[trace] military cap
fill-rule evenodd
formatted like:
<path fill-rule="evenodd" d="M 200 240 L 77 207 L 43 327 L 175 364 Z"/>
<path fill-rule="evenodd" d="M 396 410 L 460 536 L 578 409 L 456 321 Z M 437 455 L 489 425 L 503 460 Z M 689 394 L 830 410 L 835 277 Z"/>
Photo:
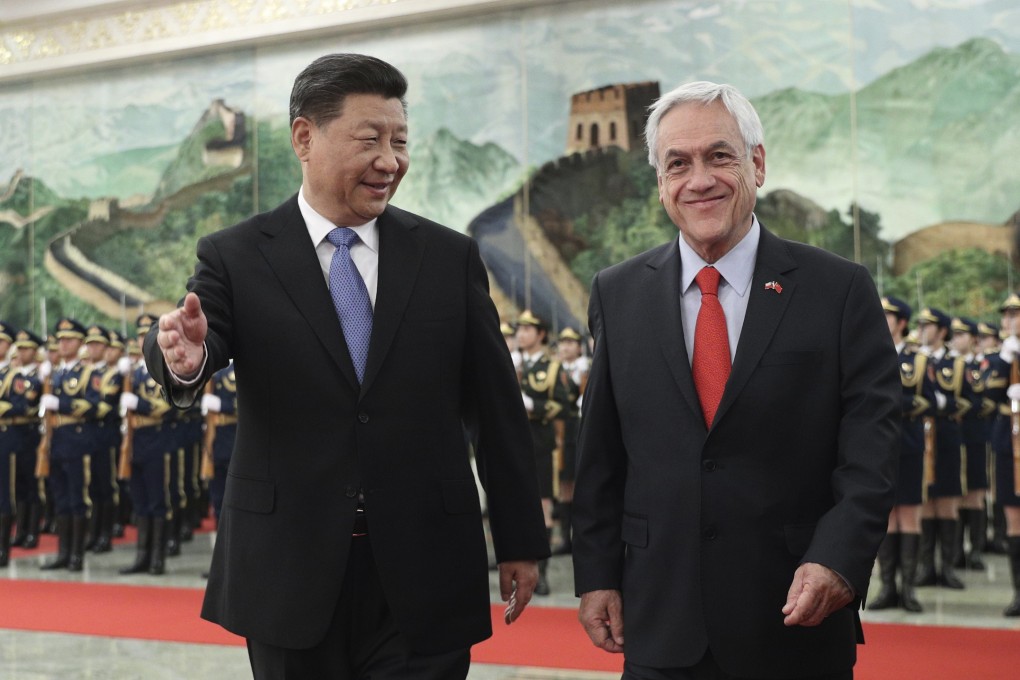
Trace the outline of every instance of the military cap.
<path fill-rule="evenodd" d="M 124 341 L 124 337 L 117 331 L 111 329 L 108 334 L 109 345 L 114 348 L 120 349 L 124 349 L 125 346 Z"/>
<path fill-rule="evenodd" d="M 580 342 L 582 338 L 579 333 L 570 327 L 566 327 L 560 332 L 558 336 L 559 340 L 571 340 L 575 341 Z"/>
<path fill-rule="evenodd" d="M 141 356 L 142 352 L 141 348 L 137 340 L 132 339 L 128 339 L 126 346 L 126 351 L 129 356 Z"/>
<path fill-rule="evenodd" d="M 42 343 L 41 337 L 28 330 L 19 330 L 15 336 L 15 346 L 18 348 L 38 348 Z"/>
<path fill-rule="evenodd" d="M 151 327 L 157 323 L 158 319 L 155 315 L 148 313 L 143 313 L 137 317 L 136 322 L 137 335 L 144 335 L 148 333 Z"/>
<path fill-rule="evenodd" d="M 920 345 L 920 340 L 919 335 L 916 329 L 910 330 L 904 339 L 905 344 L 917 346 Z"/>
<path fill-rule="evenodd" d="M 1015 293 L 1011 293 L 1000 306 L 999 311 L 1003 312 L 1010 309 L 1020 309 L 1020 296 Z"/>
<path fill-rule="evenodd" d="M 544 322 L 536 316 L 529 310 L 524 310 L 517 321 L 517 325 L 520 326 L 524 325 L 537 327 L 538 328 L 545 329 L 546 327 Z"/>
<path fill-rule="evenodd" d="M 996 325 L 983 322 L 979 322 L 977 326 L 978 331 L 978 335 L 985 336 L 998 337 L 999 333 L 999 329 Z"/>
<path fill-rule="evenodd" d="M 977 335 L 977 324 L 972 320 L 962 317 L 954 317 L 951 322 L 950 327 L 951 331 L 958 332 L 968 333 L 975 336 Z"/>
<path fill-rule="evenodd" d="M 897 318 L 909 321 L 912 315 L 912 309 L 905 301 L 893 296 L 883 296 L 881 300 L 884 311 L 894 314 Z"/>
<path fill-rule="evenodd" d="M 95 324 L 88 327 L 85 337 L 85 342 L 88 343 L 98 342 L 104 344 L 109 345 L 109 331 L 100 325 Z"/>
<path fill-rule="evenodd" d="M 950 324 L 950 317 L 940 310 L 930 307 L 925 307 L 918 313 L 917 320 L 919 324 L 924 323 L 934 324 L 942 328 L 949 328 Z"/>
<path fill-rule="evenodd" d="M 57 339 L 54 334 L 47 335 L 46 347 L 48 351 L 56 351 L 59 347 Z"/>
<path fill-rule="evenodd" d="M 500 326 L 501 333 L 505 337 L 509 337 L 515 335 L 515 330 L 512 325 L 506 322 L 502 322 Z"/>
<path fill-rule="evenodd" d="M 54 334 L 57 339 L 70 338 L 84 339 L 86 334 L 84 326 L 79 322 L 72 318 L 63 318 L 58 321 L 56 325 Z"/>
<path fill-rule="evenodd" d="M 0 321 L 0 340 L 4 340 L 8 342 L 13 342 L 16 331 L 13 327 L 4 321 Z"/>

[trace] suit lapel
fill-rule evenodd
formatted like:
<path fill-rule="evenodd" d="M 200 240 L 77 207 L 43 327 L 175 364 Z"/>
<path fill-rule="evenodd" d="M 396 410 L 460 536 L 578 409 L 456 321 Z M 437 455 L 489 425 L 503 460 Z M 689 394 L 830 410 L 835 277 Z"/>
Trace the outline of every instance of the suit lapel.
<path fill-rule="evenodd" d="M 647 318 L 653 326 L 653 337 L 659 337 L 661 349 L 674 379 L 692 411 L 701 418 L 701 407 L 694 385 L 690 362 L 686 349 L 681 311 L 680 270 L 680 255 L 675 239 L 652 254 L 646 264 L 652 272 L 654 283 L 647 288 L 650 293 Z"/>
<path fill-rule="evenodd" d="M 357 390 L 358 384 L 354 368 L 342 332 L 314 247 L 311 242 L 295 196 L 276 211 L 263 225 L 262 230 L 269 238 L 260 245 L 260 250 L 295 306 L 308 322 L 316 336 L 334 359 L 349 382 Z"/>
<path fill-rule="evenodd" d="M 785 275 L 796 268 L 796 263 L 782 241 L 762 227 L 754 274 L 751 281 L 747 308 L 731 373 L 717 412 L 715 422 L 719 422 L 746 384 L 770 343 L 789 304 L 795 293 L 796 283 Z M 769 282 L 775 282 L 779 286 L 766 288 Z"/>
<path fill-rule="evenodd" d="M 417 233 L 417 221 L 409 214 L 388 208 L 378 219 L 379 237 L 379 267 L 376 303 L 374 311 L 372 332 L 364 379 L 361 389 L 362 396 L 366 393 L 377 375 L 397 331 L 418 275 L 426 245 Z"/>

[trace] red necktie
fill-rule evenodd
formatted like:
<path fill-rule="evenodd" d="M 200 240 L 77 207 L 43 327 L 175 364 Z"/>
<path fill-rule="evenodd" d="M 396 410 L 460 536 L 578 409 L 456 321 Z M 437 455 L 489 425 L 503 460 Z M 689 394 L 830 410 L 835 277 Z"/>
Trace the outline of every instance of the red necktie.
<path fill-rule="evenodd" d="M 701 305 L 696 324 L 693 357 L 693 377 L 705 419 L 706 427 L 710 428 L 723 393 L 730 371 L 731 365 L 726 322 L 724 313 L 718 298 L 719 272 L 713 267 L 705 267 L 696 275 L 695 280 L 702 293 Z"/>

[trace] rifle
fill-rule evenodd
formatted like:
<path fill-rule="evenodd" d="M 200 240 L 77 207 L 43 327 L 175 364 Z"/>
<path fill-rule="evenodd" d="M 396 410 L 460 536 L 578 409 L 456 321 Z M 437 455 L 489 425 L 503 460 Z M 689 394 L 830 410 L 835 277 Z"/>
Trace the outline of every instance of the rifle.
<path fill-rule="evenodd" d="M 1014 493 L 1020 494 L 1020 401 L 1011 399 L 1011 436 L 1013 460 L 1014 482 Z M 1011 384 L 1015 384 L 1020 383 L 1020 359 L 1014 359 L 1011 365 Z"/>
<path fill-rule="evenodd" d="M 35 473 L 36 478 L 41 479 L 47 478 L 50 473 L 50 451 L 53 431 L 55 427 L 56 415 L 52 411 L 46 410 L 42 422 L 43 429 L 41 439 L 37 449 Z M 52 394 L 52 384 L 53 374 L 57 369 L 52 367 L 43 384 L 42 395 Z"/>
<path fill-rule="evenodd" d="M 205 416 L 205 429 L 202 446 L 202 456 L 200 470 L 200 479 L 204 481 L 212 480 L 215 474 L 213 454 L 213 448 L 216 432 L 216 428 L 219 422 L 219 413 L 212 411 L 208 411 Z M 206 383 L 204 394 L 212 394 L 215 381 L 211 380 Z"/>
<path fill-rule="evenodd" d="M 131 465 L 133 453 L 133 436 L 135 423 L 133 411 L 127 411 L 124 416 L 124 430 L 119 454 L 117 479 L 128 480 L 131 478 Z M 124 376 L 122 393 L 132 393 L 132 373 L 130 373 Z"/>

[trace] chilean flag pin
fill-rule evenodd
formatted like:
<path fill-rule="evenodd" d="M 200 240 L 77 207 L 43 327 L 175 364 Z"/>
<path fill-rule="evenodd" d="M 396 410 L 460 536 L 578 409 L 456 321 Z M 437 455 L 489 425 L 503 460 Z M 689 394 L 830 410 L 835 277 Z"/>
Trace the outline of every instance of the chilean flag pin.
<path fill-rule="evenodd" d="M 765 289 L 774 291 L 778 294 L 782 294 L 782 288 L 781 284 L 776 281 L 772 281 L 765 283 Z"/>

